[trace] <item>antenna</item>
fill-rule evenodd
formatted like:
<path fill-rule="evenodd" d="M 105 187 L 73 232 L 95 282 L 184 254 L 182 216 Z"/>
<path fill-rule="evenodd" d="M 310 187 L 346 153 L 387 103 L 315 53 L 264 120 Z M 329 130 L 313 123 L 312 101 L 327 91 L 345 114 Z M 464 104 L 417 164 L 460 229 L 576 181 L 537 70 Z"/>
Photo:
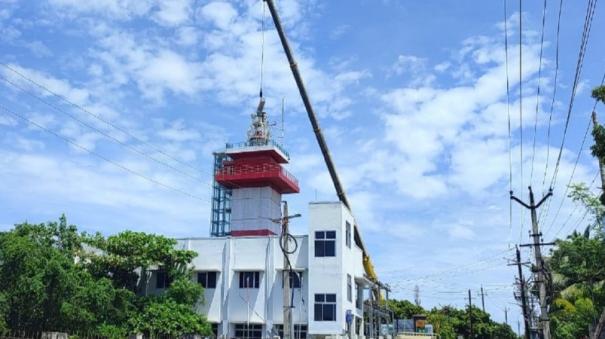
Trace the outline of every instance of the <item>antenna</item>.
<path fill-rule="evenodd" d="M 280 138 L 281 140 L 281 144 L 283 145 L 285 141 L 285 134 L 284 115 L 284 109 L 285 97 L 282 97 L 281 114 L 281 134 Z"/>

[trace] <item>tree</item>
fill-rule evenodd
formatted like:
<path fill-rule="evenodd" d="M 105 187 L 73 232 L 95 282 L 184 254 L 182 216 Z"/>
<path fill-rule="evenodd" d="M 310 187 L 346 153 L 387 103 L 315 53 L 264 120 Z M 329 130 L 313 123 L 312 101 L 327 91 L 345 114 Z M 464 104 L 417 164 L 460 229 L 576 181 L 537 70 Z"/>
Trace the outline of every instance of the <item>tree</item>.
<path fill-rule="evenodd" d="M 460 334 L 466 337 L 470 334 L 468 314 L 468 309 L 459 309 L 453 306 L 445 306 L 427 311 L 411 302 L 407 300 L 397 300 L 391 299 L 388 303 L 389 308 L 393 311 L 397 319 L 408 319 L 417 314 L 423 314 L 427 316 L 428 323 L 432 324 L 435 333 L 439 334 L 440 338 L 445 339 L 456 339 Z M 492 320 L 489 314 L 476 307 L 472 306 L 472 311 L 474 339 L 489 339 L 493 338 L 506 339 L 516 339 L 517 337 L 510 327 L 504 324 L 500 324 Z"/>
<path fill-rule="evenodd" d="M 98 234 L 93 236 L 78 232 L 76 226 L 67 224 L 66 218 L 62 216 L 58 223 L 34 224 L 25 223 L 16 225 L 14 229 L 0 234 L 0 328 L 21 329 L 32 331 L 60 331 L 72 333 L 97 333 L 105 337 L 120 338 L 137 331 L 146 331 L 150 333 L 175 335 L 192 334 L 210 334 L 209 326 L 205 318 L 194 312 L 193 306 L 201 301 L 202 287 L 191 280 L 190 264 L 196 252 L 177 249 L 175 240 L 157 235 L 126 231 L 106 238 Z M 147 296 L 139 283 L 146 281 L 150 267 L 164 267 L 173 283 L 163 296 Z"/>
<path fill-rule="evenodd" d="M 403 300 L 389 299 L 387 305 L 394 313 L 395 319 L 411 319 L 413 315 L 422 314 L 427 313 L 422 307 L 415 304 L 407 300 Z"/>

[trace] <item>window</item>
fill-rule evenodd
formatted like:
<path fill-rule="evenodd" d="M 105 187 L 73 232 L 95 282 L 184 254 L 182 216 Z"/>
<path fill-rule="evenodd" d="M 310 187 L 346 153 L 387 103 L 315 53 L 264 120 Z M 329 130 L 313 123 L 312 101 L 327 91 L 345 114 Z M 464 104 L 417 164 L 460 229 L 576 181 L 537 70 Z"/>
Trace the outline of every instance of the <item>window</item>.
<path fill-rule="evenodd" d="M 336 231 L 315 231 L 315 257 L 335 257 L 335 247 Z"/>
<path fill-rule="evenodd" d="M 161 289 L 167 288 L 169 287 L 171 282 L 166 271 L 162 269 L 160 269 L 156 271 L 156 288 Z"/>
<path fill-rule="evenodd" d="M 294 324 L 294 338 L 301 339 L 306 339 L 307 337 L 307 325 L 299 324 Z M 279 324 L 275 325 L 274 326 L 277 331 L 279 337 L 283 339 L 283 325 Z"/>
<path fill-rule="evenodd" d="M 356 308 L 358 309 L 362 309 L 363 303 L 363 291 L 359 284 L 355 283 L 355 288 L 357 292 L 356 304 Z"/>
<path fill-rule="evenodd" d="M 260 272 L 256 271 L 241 271 L 243 272 L 239 272 L 239 287 L 242 288 L 259 288 L 260 282 Z"/>
<path fill-rule="evenodd" d="M 218 323 L 211 323 L 211 330 L 214 337 L 218 337 Z"/>
<path fill-rule="evenodd" d="M 205 272 L 198 272 L 197 279 L 198 283 L 202 285 L 204 288 L 208 289 L 212 289 L 216 288 L 217 278 L 217 272 L 213 271 L 209 271 Z"/>
<path fill-rule="evenodd" d="M 301 284 L 302 276 L 303 272 L 290 271 L 289 273 L 290 277 L 289 278 L 289 282 L 290 288 L 301 288 Z M 282 280 L 282 289 L 284 286 L 284 280 Z"/>
<path fill-rule="evenodd" d="M 235 337 L 237 338 L 258 339 L 262 339 L 262 324 L 235 324 Z"/>
<path fill-rule="evenodd" d="M 351 275 L 347 274 L 347 300 L 350 302 L 352 302 L 352 279 Z"/>
<path fill-rule="evenodd" d="M 349 248 L 351 248 L 351 224 L 348 222 L 346 222 L 346 246 Z"/>
<path fill-rule="evenodd" d="M 314 299 L 315 302 L 314 307 L 314 321 L 336 321 L 336 294 L 315 294 Z"/>

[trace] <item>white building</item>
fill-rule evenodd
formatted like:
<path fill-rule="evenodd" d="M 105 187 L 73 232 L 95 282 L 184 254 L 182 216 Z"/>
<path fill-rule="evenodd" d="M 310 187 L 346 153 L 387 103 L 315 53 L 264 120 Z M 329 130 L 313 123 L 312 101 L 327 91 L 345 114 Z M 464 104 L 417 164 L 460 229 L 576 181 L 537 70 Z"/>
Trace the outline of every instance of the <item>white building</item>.
<path fill-rule="evenodd" d="M 220 237 L 179 239 L 179 247 L 195 251 L 199 254 L 193 261 L 196 280 L 205 287 L 204 300 L 198 306 L 198 311 L 207 317 L 217 335 L 229 338 L 266 338 L 281 334 L 283 319 L 283 258 L 277 235 L 265 236 Z M 364 276 L 361 250 L 354 240 L 352 228 L 355 223 L 351 214 L 341 202 L 318 202 L 309 204 L 309 235 L 297 236 L 298 248 L 290 257 L 291 264 L 300 277 L 292 277 L 293 305 L 293 320 L 296 338 L 316 337 L 342 334 L 363 335 L 363 300 L 370 283 Z M 154 273 L 150 280 L 151 290 L 160 290 L 165 286 L 162 276 Z M 353 315 L 351 326 L 347 324 L 347 311 Z"/>
<path fill-rule="evenodd" d="M 265 338 L 283 335 L 283 283 L 284 261 L 279 242 L 282 194 L 297 193 L 299 189 L 297 180 L 282 168 L 282 164 L 289 162 L 287 154 L 281 147 L 270 140 L 261 100 L 246 143 L 238 145 L 228 145 L 216 160 L 213 202 L 212 237 L 179 239 L 179 244 L 183 249 L 194 250 L 199 254 L 193 261 L 196 280 L 205 287 L 204 301 L 199 303 L 198 311 L 208 317 L 217 336 L 227 338 Z M 309 204 L 308 215 L 309 224 L 308 235 L 295 236 L 298 244 L 296 251 L 288 256 L 296 274 L 291 277 L 295 338 L 318 337 L 347 334 L 354 336 L 364 334 L 363 314 L 364 294 L 372 283 L 365 277 L 360 237 L 355 235 L 355 221 L 349 210 L 341 202 L 314 202 Z M 151 276 L 149 289 L 157 293 L 166 286 L 165 274 L 156 272 Z M 229 224 L 229 231 L 219 228 Z"/>

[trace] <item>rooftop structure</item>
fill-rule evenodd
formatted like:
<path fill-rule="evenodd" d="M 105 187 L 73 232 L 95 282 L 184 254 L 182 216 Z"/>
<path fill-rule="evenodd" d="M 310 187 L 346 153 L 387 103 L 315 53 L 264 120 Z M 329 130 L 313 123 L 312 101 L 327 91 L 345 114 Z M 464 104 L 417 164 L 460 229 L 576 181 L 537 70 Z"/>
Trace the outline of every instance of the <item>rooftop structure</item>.
<path fill-rule="evenodd" d="M 279 233 L 280 224 L 273 221 L 281 217 L 281 194 L 299 193 L 299 188 L 297 179 L 282 167 L 289 161 L 288 153 L 281 146 L 271 139 L 270 127 L 264 107 L 265 101 L 261 98 L 256 112 L 251 116 L 252 122 L 247 134 L 248 138 L 246 142 L 235 144 L 227 144 L 225 149 L 215 153 L 215 162 L 213 202 L 213 214 L 211 232 L 211 236 L 224 236 L 228 234 L 235 236 L 268 235 Z"/>

